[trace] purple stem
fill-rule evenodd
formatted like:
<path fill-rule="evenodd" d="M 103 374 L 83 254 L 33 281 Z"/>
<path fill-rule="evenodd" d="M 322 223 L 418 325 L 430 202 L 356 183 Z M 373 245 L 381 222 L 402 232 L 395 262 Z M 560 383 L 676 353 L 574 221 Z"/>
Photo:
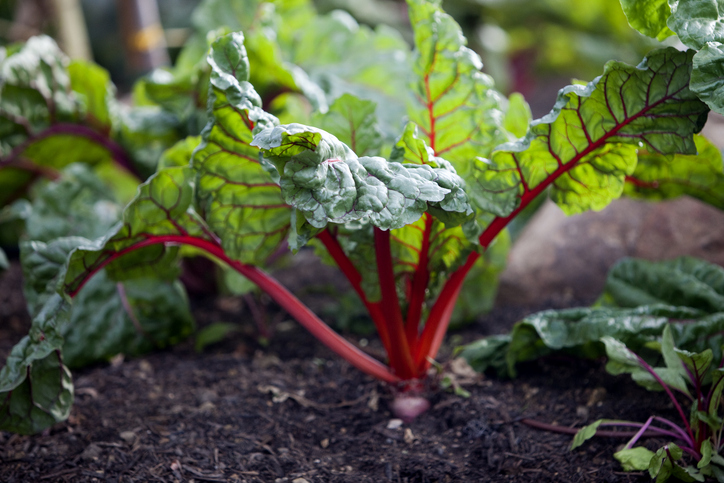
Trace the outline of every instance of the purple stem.
<path fill-rule="evenodd" d="M 132 163 L 126 151 L 118 144 L 109 137 L 102 134 L 87 126 L 77 124 L 63 123 L 59 123 L 51 126 L 25 140 L 24 142 L 14 148 L 6 159 L 0 161 L 0 166 L 14 162 L 27 148 L 30 144 L 54 135 L 61 134 L 67 134 L 84 137 L 102 146 L 107 149 L 116 163 L 138 178 L 143 179 Z"/>
<path fill-rule="evenodd" d="M 649 426 L 648 431 L 655 433 L 659 436 L 667 436 L 685 441 L 688 445 L 690 442 L 689 437 L 682 431 L 684 438 L 682 438 L 681 433 L 669 431 L 665 429 L 653 426 Z M 634 427 L 640 428 L 642 425 L 642 423 L 627 422 L 623 421 L 613 422 L 602 423 L 601 426 L 605 426 Z M 653 434 L 647 433 L 642 436 L 650 437 L 654 435 Z M 658 419 L 655 416 L 654 419 Z"/>
<path fill-rule="evenodd" d="M 655 418 L 652 415 L 641 427 L 637 433 L 630 440 L 625 447 L 625 449 L 631 449 L 641 437 L 649 427 Z"/>
<path fill-rule="evenodd" d="M 682 428 L 673 422 L 663 417 L 656 416 L 653 418 L 657 421 L 667 425 L 674 429 L 674 430 L 679 436 L 679 437 L 693 448 L 694 444 L 693 440 Z"/>
<path fill-rule="evenodd" d="M 686 431 L 689 436 L 691 441 L 693 442 L 694 438 L 693 432 L 683 410 L 668 386 L 664 383 L 658 375 L 649 364 L 645 362 L 642 358 L 629 349 L 630 352 L 635 355 L 638 360 L 640 365 L 646 369 L 664 389 L 670 398 L 677 410 L 686 428 Z"/>

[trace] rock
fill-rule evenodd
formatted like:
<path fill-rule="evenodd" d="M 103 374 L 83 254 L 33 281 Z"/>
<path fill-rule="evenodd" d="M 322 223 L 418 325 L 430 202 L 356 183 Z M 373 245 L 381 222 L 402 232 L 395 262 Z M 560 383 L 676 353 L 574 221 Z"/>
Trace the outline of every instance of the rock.
<path fill-rule="evenodd" d="M 509 254 L 508 266 L 502 275 L 498 299 L 500 305 L 522 304 L 527 305 L 585 303 L 591 303 L 602 292 L 608 270 L 619 259 L 627 256 L 656 260 L 669 259 L 684 255 L 694 256 L 724 266 L 724 212 L 691 198 L 682 197 L 674 200 L 654 203 L 624 198 L 615 201 L 601 212 L 589 212 L 567 218 L 553 202 L 546 202 L 525 228 Z"/>

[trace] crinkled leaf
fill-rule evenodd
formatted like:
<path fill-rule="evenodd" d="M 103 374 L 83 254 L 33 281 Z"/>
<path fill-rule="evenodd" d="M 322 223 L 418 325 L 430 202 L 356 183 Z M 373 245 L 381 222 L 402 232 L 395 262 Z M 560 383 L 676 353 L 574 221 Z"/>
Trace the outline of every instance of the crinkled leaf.
<path fill-rule="evenodd" d="M 693 58 L 693 70 L 691 76 L 691 90 L 714 111 L 720 113 L 724 113 L 724 103 L 722 95 L 723 90 L 722 77 L 724 73 L 724 47 L 721 42 L 718 41 L 714 42 L 707 42 Z M 720 41 L 724 41 L 721 37 Z"/>
<path fill-rule="evenodd" d="M 217 0 L 206 0 L 194 11 L 193 22 L 198 34 L 192 39 L 204 38 L 208 32 L 223 29 L 227 31 L 243 31 L 246 38 L 246 46 L 251 64 L 254 68 L 249 81 L 259 89 L 263 97 L 275 95 L 279 90 L 292 90 L 304 93 L 316 107 L 326 108 L 326 100 L 320 87 L 311 81 L 303 70 L 289 62 L 289 55 L 285 56 L 280 44 L 286 44 L 297 41 L 300 29 L 306 26 L 315 19 L 314 7 L 307 0 L 277 0 L 273 1 L 247 0 L 243 1 Z"/>
<path fill-rule="evenodd" d="M 648 342 L 656 340 L 662 333 L 664 326 L 672 320 L 682 320 L 701 319 L 695 322 L 672 325 L 675 339 L 679 342 L 680 346 L 694 350 L 703 350 L 702 341 L 712 345 L 718 343 L 721 339 L 706 340 L 706 334 L 712 334 L 724 328 L 724 318 L 707 320 L 702 312 L 684 307 L 652 306 L 646 306 L 633 309 L 585 308 L 546 311 L 534 314 L 515 324 L 509 336 L 510 342 L 504 352 L 508 367 L 501 371 L 502 375 L 516 376 L 515 365 L 519 362 L 531 360 L 562 350 L 580 357 L 598 358 L 606 354 L 600 339 L 606 335 L 621 341 L 637 353 Z M 468 353 L 473 354 L 468 361 L 473 367 L 488 365 L 487 361 L 473 358 L 475 353 Z"/>
<path fill-rule="evenodd" d="M 660 41 L 674 34 L 667 25 L 667 20 L 671 14 L 671 9 L 667 0 L 620 0 L 624 12 L 630 25 L 635 29 L 647 36 L 655 38 Z"/>
<path fill-rule="evenodd" d="M 68 418 L 74 395 L 71 373 L 63 363 L 59 350 L 55 350 L 43 357 L 36 357 L 38 350 L 26 337 L 13 348 L 6 364 L 0 372 L 0 397 L 3 401 L 0 405 L 0 429 L 22 434 L 34 434 Z M 21 379 L 16 385 L 8 382 L 17 374 L 22 374 Z"/>
<path fill-rule="evenodd" d="M 648 469 L 652 458 L 656 454 L 644 447 L 636 447 L 634 448 L 624 449 L 614 453 L 614 458 L 620 462 L 624 471 L 644 471 Z"/>
<path fill-rule="evenodd" d="M 276 125 L 276 119 L 261 109 L 261 100 L 249 82 L 249 66 L 242 33 L 235 33 L 219 38 L 212 46 L 208 59 L 212 68 L 209 107 L 211 111 L 210 121 L 203 133 L 203 140 L 194 155 L 193 165 L 197 172 L 197 200 L 207 222 L 220 239 L 227 254 L 246 263 L 262 263 L 287 236 L 290 225 L 290 208 L 284 201 L 278 184 L 259 162 L 259 149 L 250 145 L 254 133 L 263 128 Z"/>
<path fill-rule="evenodd" d="M 152 276 L 172 281 L 178 273 L 177 254 L 178 248 L 155 242 L 169 236 L 188 236 L 211 241 L 212 237 L 203 221 L 192 209 L 193 189 L 192 183 L 193 173 L 189 167 L 172 167 L 160 171 L 139 187 L 138 194 L 125 210 L 122 223 L 104 238 L 86 244 L 74 252 L 69 262 L 64 288 L 67 293 L 74 294 L 91 275 L 110 258 L 106 269 L 113 280 L 123 280 L 145 276 Z M 130 252 L 119 258 L 120 253 Z"/>
<path fill-rule="evenodd" d="M 671 14 L 667 22 L 669 28 L 677 34 L 682 43 L 693 49 L 702 49 L 707 42 L 724 40 L 724 9 L 721 0 L 668 0 L 671 7 Z"/>
<path fill-rule="evenodd" d="M 620 261 L 610 270 L 606 283 L 603 299 L 608 306 L 631 307 L 653 304 L 661 304 L 690 307 L 709 313 L 724 312 L 724 268 L 708 262 L 690 257 L 682 257 L 673 260 L 654 262 L 638 259 L 627 258 Z"/>
<path fill-rule="evenodd" d="M 48 300 L 54 297 L 65 273 L 65 265 L 71 252 L 80 246 L 89 243 L 87 239 L 80 237 L 66 237 L 56 238 L 46 243 L 39 241 L 21 241 L 20 246 L 20 254 L 24 284 L 23 289 L 26 302 L 31 317 L 35 317 L 43 308 Z"/>
<path fill-rule="evenodd" d="M 58 180 L 44 183 L 37 187 L 34 191 L 31 211 L 25 220 L 26 237 L 30 240 L 48 242 L 60 237 L 69 236 L 79 236 L 92 239 L 102 236 L 120 219 L 121 209 L 107 188 L 93 173 L 87 165 L 73 164 L 66 168 Z"/>
<path fill-rule="evenodd" d="M 599 426 L 603 423 L 609 422 L 608 420 L 600 419 L 578 430 L 573 439 L 569 449 L 572 450 L 580 446 L 586 441 L 594 437 Z"/>
<path fill-rule="evenodd" d="M 498 375 L 503 376 L 508 374 L 508 370 L 506 358 L 506 353 L 511 341 L 511 337 L 508 333 L 486 337 L 461 347 L 456 348 L 456 354 L 464 358 L 477 372 L 486 372 L 489 368 L 494 370 Z"/>
<path fill-rule="evenodd" d="M 117 283 L 110 280 L 103 270 L 92 278 L 74 298 L 70 324 L 63 333 L 65 340 L 63 351 L 65 362 L 70 367 L 81 367 L 95 362 L 108 360 L 119 353 L 134 356 L 147 352 L 155 348 L 162 348 L 178 343 L 193 333 L 195 326 L 183 286 L 178 282 L 167 282 L 152 278 L 142 278 Z"/>
<path fill-rule="evenodd" d="M 326 113 L 316 113 L 311 120 L 312 125 L 328 132 L 336 137 L 343 143 L 349 146 L 354 153 L 359 156 L 378 156 L 382 142 L 382 134 L 377 124 L 377 119 L 375 114 L 376 106 L 374 102 L 360 99 L 350 94 L 342 94 L 330 107 Z"/>
<path fill-rule="evenodd" d="M 0 66 L 0 146 L 0 153 L 7 154 L 9 149 L 23 141 L 26 136 L 43 129 L 55 122 L 70 121 L 75 119 L 78 107 L 77 101 L 72 94 L 69 76 L 67 70 L 68 60 L 51 38 L 46 36 L 37 36 L 30 39 L 21 49 L 1 61 Z"/>
<path fill-rule="evenodd" d="M 696 135 L 695 139 L 698 155 L 664 155 L 639 151 L 637 166 L 633 174 L 627 178 L 624 193 L 630 197 L 654 200 L 669 199 L 684 195 L 688 195 L 724 210 L 724 177 L 722 155 L 718 148 L 702 136 Z"/>
<path fill-rule="evenodd" d="M 111 98 L 114 90 L 105 70 L 86 64 L 70 63 L 50 38 L 42 36 L 32 38 L 19 50 L 0 62 L 0 164 L 0 203 L 5 203 L 23 194 L 26 187 L 38 176 L 55 177 L 58 170 L 74 162 L 85 163 L 96 166 L 98 170 L 113 171 L 113 164 L 122 165 L 125 170 L 135 172 L 122 149 L 112 140 L 115 105 Z"/>
<path fill-rule="evenodd" d="M 529 201 L 551 185 L 551 196 L 567 214 L 571 214 L 590 209 L 600 210 L 622 193 L 625 177 L 632 174 L 636 165 L 636 148 L 643 147 L 649 151 L 664 154 L 697 152 L 692 135 L 702 128 L 708 108 L 688 89 L 692 52 L 680 52 L 672 48 L 653 51 L 637 68 L 613 61 L 606 64 L 603 75 L 585 86 L 577 85 L 563 88 L 551 113 L 532 123 L 529 132 L 523 140 L 501 146 L 488 160 L 477 160 L 476 183 L 469 183 L 473 199 L 480 208 L 502 217 L 510 216 L 520 205 L 521 200 Z"/>
<path fill-rule="evenodd" d="M 266 161 L 274 165 L 279 173 L 284 200 L 301 212 L 312 226 L 322 230 L 328 223 L 344 223 L 363 220 L 385 230 L 399 228 L 418 220 L 428 208 L 428 204 L 443 210 L 466 209 L 455 200 L 448 200 L 445 196 L 453 191 L 445 186 L 458 186 L 462 182 L 453 171 L 443 168 L 433 168 L 428 165 L 390 163 L 379 157 L 357 157 L 349 148 L 330 134 L 320 130 L 296 124 L 266 129 L 256 135 L 253 144 L 260 147 Z"/>

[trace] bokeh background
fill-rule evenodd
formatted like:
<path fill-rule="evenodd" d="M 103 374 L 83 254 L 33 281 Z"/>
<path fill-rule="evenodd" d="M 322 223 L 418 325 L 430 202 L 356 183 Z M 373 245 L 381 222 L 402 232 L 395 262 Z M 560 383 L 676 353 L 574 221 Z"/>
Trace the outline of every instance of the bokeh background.
<path fill-rule="evenodd" d="M 545 114 L 551 107 L 558 89 L 570 83 L 572 79 L 589 80 L 600 74 L 603 65 L 610 58 L 636 64 L 655 43 L 629 27 L 617 0 L 446 0 L 442 5 L 462 25 L 471 47 L 484 59 L 484 71 L 493 76 L 499 90 L 505 93 L 522 92 L 530 103 L 535 118 Z M 122 95 L 129 92 L 135 80 L 155 67 L 173 64 L 183 44 L 193 32 L 194 10 L 201 0 L 0 0 L 0 44 L 22 41 L 41 32 L 55 37 L 70 56 L 90 58 L 107 69 Z M 411 36 L 404 0 L 317 0 L 315 4 L 320 12 L 342 9 L 348 11 L 361 23 L 372 26 L 387 24 L 401 31 L 409 40 Z M 160 46 L 145 62 L 140 62 L 127 47 L 138 42 Z"/>

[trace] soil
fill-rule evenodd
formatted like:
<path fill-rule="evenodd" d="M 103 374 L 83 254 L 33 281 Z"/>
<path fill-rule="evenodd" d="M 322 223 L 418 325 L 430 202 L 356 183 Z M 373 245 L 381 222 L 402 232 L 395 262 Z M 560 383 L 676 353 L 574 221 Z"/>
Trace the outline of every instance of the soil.
<path fill-rule="evenodd" d="M 413 422 L 396 426 L 388 407 L 393 397 L 387 388 L 339 359 L 291 321 L 282 321 L 267 348 L 255 342 L 250 314 L 236 299 L 197 297 L 193 303 L 199 327 L 219 320 L 237 320 L 246 329 L 197 354 L 192 341 L 134 360 L 114 359 L 111 363 L 74 371 L 76 398 L 69 420 L 33 437 L 0 432 L 0 481 L 7 482 L 340 482 L 623 482 L 650 481 L 647 474 L 623 472 L 612 456 L 626 438 L 596 438 L 575 451 L 568 451 L 572 436 L 535 429 L 520 421 L 529 418 L 568 427 L 578 427 L 602 417 L 644 421 L 652 414 L 677 417 L 666 397 L 643 390 L 626 378 L 606 375 L 602 362 L 553 357 L 521 366 L 519 378 L 513 381 L 481 376 L 465 384 L 470 397 L 464 398 L 443 390 L 431 393 L 432 408 Z M 0 277 L 0 357 L 4 358 L 14 343 L 27 332 L 28 321 L 21 292 L 21 273 L 16 263 Z M 508 330 L 519 318 L 542 307 L 508 307 L 499 307 L 478 322 L 447 337 L 457 343 Z M 648 440 L 645 444 L 653 450 L 664 441 Z M 374 353 L 381 351 L 373 340 L 366 349 Z M 449 360 L 450 347 L 446 346 L 439 360 Z M 360 336 L 348 335 L 359 343 Z"/>

